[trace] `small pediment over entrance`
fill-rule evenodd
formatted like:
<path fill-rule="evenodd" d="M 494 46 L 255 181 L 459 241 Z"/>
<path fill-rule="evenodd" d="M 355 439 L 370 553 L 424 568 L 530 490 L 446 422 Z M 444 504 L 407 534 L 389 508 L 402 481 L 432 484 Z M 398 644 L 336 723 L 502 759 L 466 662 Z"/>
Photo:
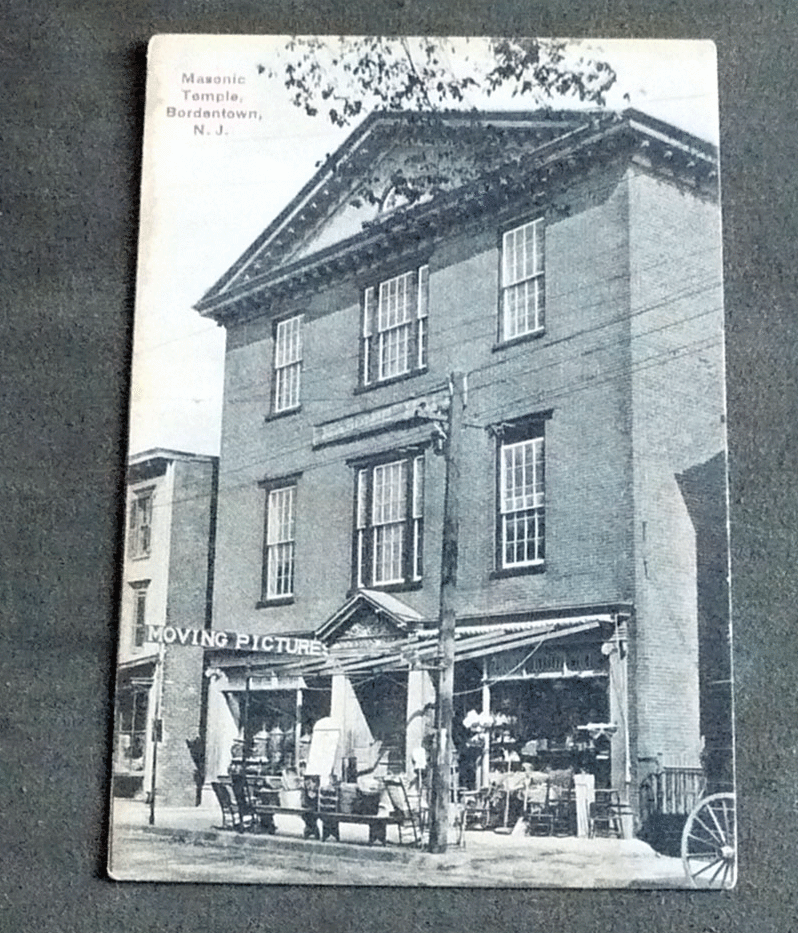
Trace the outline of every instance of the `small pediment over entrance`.
<path fill-rule="evenodd" d="M 370 647 L 403 639 L 421 619 L 420 614 L 393 596 L 369 590 L 359 590 L 317 630 L 316 637 L 331 647 Z"/>

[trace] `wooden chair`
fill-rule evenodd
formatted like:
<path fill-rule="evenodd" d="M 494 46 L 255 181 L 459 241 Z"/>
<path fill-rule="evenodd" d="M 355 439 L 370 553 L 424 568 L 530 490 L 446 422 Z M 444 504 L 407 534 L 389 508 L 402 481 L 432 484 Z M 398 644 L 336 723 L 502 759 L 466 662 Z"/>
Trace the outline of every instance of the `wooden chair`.
<path fill-rule="evenodd" d="M 403 840 L 403 830 L 409 828 L 413 836 L 413 843 L 419 846 L 421 839 L 418 824 L 408 796 L 406 787 L 402 778 L 385 778 L 384 785 L 388 795 L 392 809 L 392 815 L 399 819 L 398 828 L 400 845 Z"/>
<path fill-rule="evenodd" d="M 243 774 L 235 773 L 230 776 L 232 789 L 238 811 L 238 819 L 236 827 L 240 833 L 246 830 L 254 830 L 258 822 L 247 782 Z"/>
<path fill-rule="evenodd" d="M 553 814 L 549 808 L 550 786 L 550 778 L 541 773 L 531 773 L 527 774 L 524 791 L 523 812 L 528 834 L 533 835 L 549 835 L 553 834 L 554 819 Z"/>
<path fill-rule="evenodd" d="M 232 799 L 228 788 L 225 784 L 218 782 L 212 782 L 212 788 L 217 798 L 222 814 L 222 824 L 221 829 L 238 829 L 238 817 L 236 808 Z"/>
<path fill-rule="evenodd" d="M 552 835 L 554 827 L 554 814 L 543 805 L 535 804 L 531 804 L 526 811 L 525 820 L 527 826 L 527 830 L 530 835 Z"/>
<path fill-rule="evenodd" d="M 467 830 L 484 830 L 488 828 L 491 820 L 490 799 L 490 792 L 488 788 L 477 790 L 460 790 L 460 805 L 462 809 L 462 820 L 463 828 Z"/>
<path fill-rule="evenodd" d="M 589 827 L 589 837 L 594 838 L 599 835 L 621 838 L 622 834 L 619 818 L 611 806 L 603 802 L 590 802 L 588 819 Z"/>
<path fill-rule="evenodd" d="M 573 769 L 554 770 L 550 773 L 548 785 L 546 810 L 552 815 L 552 832 L 556 835 L 570 835 L 575 833 L 575 803 L 573 779 Z"/>
<path fill-rule="evenodd" d="M 589 837 L 593 838 L 599 835 L 613 836 L 619 838 L 623 838 L 623 828 L 622 817 L 628 812 L 628 807 L 620 802 L 618 791 L 613 789 L 608 790 L 596 789 L 596 800 L 590 804 L 588 821 L 589 831 Z"/>

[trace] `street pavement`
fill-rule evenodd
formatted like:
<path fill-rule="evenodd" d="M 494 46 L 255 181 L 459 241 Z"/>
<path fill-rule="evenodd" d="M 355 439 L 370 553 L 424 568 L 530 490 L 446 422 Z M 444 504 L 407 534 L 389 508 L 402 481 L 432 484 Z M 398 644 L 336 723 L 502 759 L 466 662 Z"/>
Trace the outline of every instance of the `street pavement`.
<path fill-rule="evenodd" d="M 156 808 L 154 825 L 149 825 L 149 808 L 142 802 L 116 799 L 113 807 L 109 874 L 118 881 L 168 881 L 343 885 L 438 886 L 491 887 L 660 888 L 688 886 L 680 859 L 661 856 L 641 840 L 536 836 L 477 831 L 464 833 L 464 846 L 450 845 L 446 853 L 433 854 L 408 844 L 408 833 L 400 846 L 396 828 L 390 826 L 387 846 L 368 846 L 366 826 L 341 824 L 341 842 L 303 839 L 303 823 L 299 817 L 281 814 L 276 816 L 277 834 L 241 833 L 220 829 L 221 816 L 215 801 L 196 808 Z"/>

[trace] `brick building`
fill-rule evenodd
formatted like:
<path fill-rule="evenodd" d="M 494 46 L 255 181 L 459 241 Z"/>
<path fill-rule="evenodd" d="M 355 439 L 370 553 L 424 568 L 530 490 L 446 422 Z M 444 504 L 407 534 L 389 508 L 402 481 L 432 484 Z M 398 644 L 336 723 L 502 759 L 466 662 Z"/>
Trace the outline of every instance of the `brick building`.
<path fill-rule="evenodd" d="M 202 652 L 181 647 L 161 646 L 150 640 L 150 626 L 210 626 L 218 458 L 155 448 L 129 457 L 127 477 L 127 515 L 117 667 L 115 745 L 113 759 L 115 794 L 146 799 L 155 785 L 159 802 L 169 805 L 193 805 L 197 794 L 195 771 L 186 741 L 194 742 L 205 731 L 203 661 Z"/>
<path fill-rule="evenodd" d="M 717 458 L 725 475 L 722 288 L 716 152 L 711 145 L 635 111 L 622 114 L 568 113 L 451 114 L 425 125 L 409 115 L 371 115 L 196 307 L 228 332 L 213 627 L 266 637 L 271 651 L 209 651 L 208 774 L 225 772 L 236 740 L 274 769 L 295 759 L 313 722 L 330 715 L 339 732 L 336 767 L 409 769 L 433 722 L 445 469 L 429 413 L 446 410 L 450 373 L 465 373 L 467 390 L 462 442 L 455 666 L 455 733 L 462 783 L 473 786 L 528 754 L 538 768 L 585 767 L 636 805 L 637 786 L 649 772 L 665 765 L 699 768 L 703 745 L 701 699 L 698 610 L 702 588 L 693 515 L 713 515 L 726 535 L 724 482 L 705 492 L 698 467 Z M 402 204 L 396 178 L 418 151 L 432 163 L 444 146 L 480 163 L 479 178 L 464 173 L 455 188 Z M 375 206 L 356 197 L 356 184 L 367 173 L 382 194 Z M 324 643 L 324 656 L 306 655 L 298 637 Z M 706 625 L 728 629 L 728 611 L 722 609 Z M 697 504 L 705 495 L 722 497 L 713 508 Z"/>

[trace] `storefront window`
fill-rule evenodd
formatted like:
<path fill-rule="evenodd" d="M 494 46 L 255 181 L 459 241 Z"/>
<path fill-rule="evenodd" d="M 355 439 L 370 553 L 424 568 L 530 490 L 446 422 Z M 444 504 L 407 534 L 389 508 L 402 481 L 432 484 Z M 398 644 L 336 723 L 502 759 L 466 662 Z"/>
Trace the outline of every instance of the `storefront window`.
<path fill-rule="evenodd" d="M 144 771 L 146 744 L 146 728 L 148 704 L 148 690 L 132 688 L 121 693 L 119 701 L 119 727 L 117 731 L 118 740 L 116 765 L 118 771 L 135 772 Z"/>
<path fill-rule="evenodd" d="M 233 768 L 240 767 L 245 757 L 247 765 L 247 773 L 253 775 L 279 775 L 285 770 L 298 769 L 302 760 L 302 737 L 309 736 L 316 721 L 329 715 L 330 701 L 330 678 L 318 678 L 298 687 L 265 689 L 255 684 L 247 695 L 246 691 L 234 690 L 226 696 L 239 726 L 239 737 L 233 745 Z M 297 748 L 297 732 L 300 736 L 300 748 Z"/>
<path fill-rule="evenodd" d="M 587 729 L 588 724 L 608 724 L 610 713 L 607 676 L 585 678 L 544 676 L 492 681 L 489 686 L 490 709 L 482 710 L 480 692 L 470 690 L 464 681 L 455 682 L 455 691 L 462 691 L 463 700 L 458 705 L 458 730 L 456 734 L 460 752 L 460 775 L 463 786 L 472 788 L 487 785 L 509 771 L 583 771 L 594 774 L 597 787 L 607 787 L 610 783 L 610 736 Z"/>

